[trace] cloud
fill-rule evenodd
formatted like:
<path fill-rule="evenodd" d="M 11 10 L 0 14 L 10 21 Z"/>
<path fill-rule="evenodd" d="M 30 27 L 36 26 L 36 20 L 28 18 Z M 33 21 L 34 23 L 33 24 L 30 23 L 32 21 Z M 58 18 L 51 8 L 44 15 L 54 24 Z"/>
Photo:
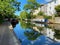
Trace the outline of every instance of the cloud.
<path fill-rule="evenodd" d="M 44 0 L 47 2 L 52 1 L 50 0 Z"/>

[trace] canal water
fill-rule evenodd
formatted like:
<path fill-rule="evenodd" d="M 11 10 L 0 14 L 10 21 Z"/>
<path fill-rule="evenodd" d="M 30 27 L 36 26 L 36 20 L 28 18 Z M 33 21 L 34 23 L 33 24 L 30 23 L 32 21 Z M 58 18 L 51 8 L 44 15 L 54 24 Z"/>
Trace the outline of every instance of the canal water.
<path fill-rule="evenodd" d="M 19 41 L 20 41 L 21 45 L 60 45 L 60 24 L 43 24 L 31 22 L 27 22 L 21 21 L 17 24 L 16 25 L 14 28 L 14 32 Z"/>

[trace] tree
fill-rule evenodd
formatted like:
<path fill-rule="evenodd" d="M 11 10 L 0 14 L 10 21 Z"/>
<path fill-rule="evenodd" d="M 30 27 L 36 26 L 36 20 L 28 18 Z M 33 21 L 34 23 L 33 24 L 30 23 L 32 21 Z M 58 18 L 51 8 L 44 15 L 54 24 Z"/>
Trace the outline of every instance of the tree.
<path fill-rule="evenodd" d="M 26 29 L 30 29 L 29 28 L 31 29 L 34 25 L 35 27 L 35 24 L 33 24 L 30 22 L 25 21 L 21 20 L 20 19 L 20 24 L 22 28 Z M 26 24 L 26 22 L 27 22 L 27 23 Z"/>
<path fill-rule="evenodd" d="M 0 0 L 0 16 L 2 16 L 1 20 L 2 18 L 3 20 L 6 16 L 9 17 L 9 16 L 14 14 L 16 12 L 14 11 L 20 10 L 19 5 L 20 7 L 20 2 L 17 2 L 17 0 Z"/>
<path fill-rule="evenodd" d="M 60 5 L 57 5 L 55 8 L 55 9 L 57 13 L 59 17 L 60 15 Z"/>
<path fill-rule="evenodd" d="M 40 8 L 40 4 L 35 0 L 27 0 L 27 4 L 25 4 L 24 9 L 28 11 L 29 13 L 30 11 L 30 15 L 33 15 L 34 10 L 38 9 L 39 6 Z"/>
<path fill-rule="evenodd" d="M 57 5 L 55 8 L 57 12 L 60 12 L 60 5 Z"/>
<path fill-rule="evenodd" d="M 35 1 L 37 0 L 27 0 L 27 4 L 25 4 L 24 9 L 28 10 L 31 9 L 36 9 L 41 6 L 40 5 L 40 4 Z"/>
<path fill-rule="evenodd" d="M 44 12 L 41 11 L 37 14 L 40 16 L 46 15 L 44 13 Z"/>
<path fill-rule="evenodd" d="M 26 11 L 22 11 L 20 14 L 20 19 L 27 19 L 28 13 Z"/>
<path fill-rule="evenodd" d="M 26 29 L 31 27 L 31 23 L 26 23 L 26 22 L 21 20 L 20 23 L 22 28 Z"/>

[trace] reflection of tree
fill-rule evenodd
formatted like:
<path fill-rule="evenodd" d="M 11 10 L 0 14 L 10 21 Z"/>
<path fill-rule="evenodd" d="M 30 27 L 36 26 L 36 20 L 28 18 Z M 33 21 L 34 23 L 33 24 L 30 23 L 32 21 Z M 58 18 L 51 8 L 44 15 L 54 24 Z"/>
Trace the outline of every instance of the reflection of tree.
<path fill-rule="evenodd" d="M 52 28 L 51 24 L 44 24 L 46 28 Z"/>
<path fill-rule="evenodd" d="M 36 27 L 41 31 L 42 31 L 44 27 Z"/>
<path fill-rule="evenodd" d="M 27 37 L 29 40 L 33 40 L 37 39 L 37 37 L 41 36 L 39 35 L 41 34 L 33 30 L 28 31 L 30 30 L 24 32 L 24 33 Z"/>
<path fill-rule="evenodd" d="M 27 23 L 24 21 L 20 21 L 21 27 L 25 29 L 33 27 L 34 25 L 29 22 Z"/>
<path fill-rule="evenodd" d="M 20 39 L 19 40 L 22 44 L 22 40 Z"/>
<path fill-rule="evenodd" d="M 55 38 L 60 39 L 60 30 L 54 30 L 55 32 L 55 36 L 54 34 Z"/>
<path fill-rule="evenodd" d="M 15 28 L 18 23 L 19 22 L 16 22 L 12 21 L 11 23 L 14 29 L 14 26 Z"/>

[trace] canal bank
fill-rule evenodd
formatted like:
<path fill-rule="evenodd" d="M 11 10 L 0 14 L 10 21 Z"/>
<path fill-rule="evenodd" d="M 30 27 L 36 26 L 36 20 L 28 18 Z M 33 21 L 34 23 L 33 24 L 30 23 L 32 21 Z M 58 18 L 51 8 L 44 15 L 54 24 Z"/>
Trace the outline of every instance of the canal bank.
<path fill-rule="evenodd" d="M 8 22 L 4 22 L 4 23 L 0 25 L 0 45 L 20 45 L 20 44 L 19 40 L 18 40 L 13 32 L 13 29 L 10 23 Z"/>

